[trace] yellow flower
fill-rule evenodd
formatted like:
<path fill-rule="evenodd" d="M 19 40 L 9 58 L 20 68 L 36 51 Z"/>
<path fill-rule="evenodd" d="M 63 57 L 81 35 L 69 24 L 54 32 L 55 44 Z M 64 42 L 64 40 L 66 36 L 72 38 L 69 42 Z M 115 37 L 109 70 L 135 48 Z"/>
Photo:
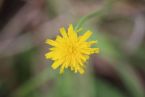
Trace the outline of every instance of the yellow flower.
<path fill-rule="evenodd" d="M 75 31 L 72 24 L 70 24 L 68 29 L 66 32 L 65 28 L 60 28 L 61 37 L 59 34 L 56 38 L 56 40 L 47 39 L 46 42 L 48 44 L 52 46 L 49 50 L 50 50 L 49 52 L 45 54 L 46 59 L 50 59 L 54 61 L 52 65 L 53 70 L 54 69 L 58 69 L 56 68 L 60 67 L 60 73 L 63 73 L 64 71 L 64 69 L 69 68 L 76 73 L 79 72 L 81 74 L 85 73 L 84 72 L 85 66 L 84 62 L 85 63 L 91 54 L 95 53 L 99 53 L 99 48 L 91 48 L 91 44 L 92 45 L 96 43 L 96 41 L 91 41 L 87 42 L 87 39 L 91 36 L 92 32 L 90 31 L 85 32 L 83 35 L 79 36 L 78 33 L 79 29 L 78 31 Z"/>

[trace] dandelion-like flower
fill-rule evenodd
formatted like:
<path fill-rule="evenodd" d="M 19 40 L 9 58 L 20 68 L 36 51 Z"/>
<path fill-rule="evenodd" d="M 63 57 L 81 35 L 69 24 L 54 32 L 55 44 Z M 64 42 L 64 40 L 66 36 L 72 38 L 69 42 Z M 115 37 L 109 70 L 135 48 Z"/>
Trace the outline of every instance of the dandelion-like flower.
<path fill-rule="evenodd" d="M 60 28 L 60 32 L 61 36 L 59 35 L 57 36 L 55 40 L 47 39 L 46 42 L 47 44 L 51 45 L 50 51 L 49 52 L 45 54 L 46 59 L 50 59 L 54 61 L 51 68 L 56 69 L 60 67 L 60 73 L 63 73 L 64 71 L 64 69 L 69 68 L 76 73 L 79 72 L 81 74 L 83 74 L 84 73 L 85 65 L 84 63 L 86 62 L 90 55 L 94 53 L 98 53 L 99 52 L 99 48 L 91 48 L 92 45 L 96 43 L 96 41 L 87 41 L 87 39 L 91 36 L 92 32 L 90 31 L 85 32 L 83 35 L 78 35 L 78 32 L 80 31 L 75 31 L 72 24 L 70 24 L 67 30 L 67 32 L 65 28 Z"/>

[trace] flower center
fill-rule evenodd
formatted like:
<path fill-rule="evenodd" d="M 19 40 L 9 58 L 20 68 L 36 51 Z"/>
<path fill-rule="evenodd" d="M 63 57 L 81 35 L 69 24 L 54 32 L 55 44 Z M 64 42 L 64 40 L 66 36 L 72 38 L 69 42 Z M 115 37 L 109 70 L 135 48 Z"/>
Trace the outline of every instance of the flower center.
<path fill-rule="evenodd" d="M 71 55 L 76 55 L 77 51 L 77 47 L 74 45 L 72 45 L 68 47 L 68 53 Z"/>

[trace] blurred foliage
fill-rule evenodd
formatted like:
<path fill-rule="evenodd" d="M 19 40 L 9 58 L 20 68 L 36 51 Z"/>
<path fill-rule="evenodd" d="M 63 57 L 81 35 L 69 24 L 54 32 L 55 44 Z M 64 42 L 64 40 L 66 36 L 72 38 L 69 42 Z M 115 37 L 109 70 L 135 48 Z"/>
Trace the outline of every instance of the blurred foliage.
<path fill-rule="evenodd" d="M 101 29 L 102 23 L 106 18 L 108 19 L 107 15 L 111 13 L 113 16 L 113 8 L 119 1 L 111 0 L 105 1 L 101 10 L 95 9 L 98 11 L 89 11 L 90 14 L 83 16 L 79 21 L 75 23 L 77 29 L 81 27 L 85 30 L 89 29 L 94 32 L 90 40 L 98 40 L 98 44 L 93 46 L 100 47 L 100 54 L 96 56 L 107 62 L 106 65 L 110 64 L 111 68 L 113 68 L 116 73 L 117 77 L 114 77 L 121 82 L 119 86 L 115 85 L 112 78 L 112 83 L 106 78 L 102 78 L 103 75 L 94 73 L 97 63 L 94 63 L 89 61 L 87 67 L 87 71 L 85 75 L 74 74 L 70 71 L 66 71 L 63 75 L 60 75 L 58 70 L 51 70 L 51 62 L 47 61 L 48 62 L 43 62 L 40 58 L 44 59 L 43 51 L 43 46 L 41 45 L 44 41 L 38 45 L 30 49 L 10 57 L 14 60 L 13 63 L 13 69 L 15 73 L 15 77 L 16 83 L 15 88 L 11 89 L 7 88 L 10 86 L 5 85 L 5 81 L 0 77 L 0 97 L 145 97 L 145 92 L 144 94 L 145 89 L 144 82 L 140 79 L 145 79 L 145 76 L 140 77 L 138 71 L 140 70 L 145 74 L 145 54 L 144 39 L 141 46 L 136 50 L 134 54 L 130 55 L 123 49 L 122 45 L 127 40 L 122 40 L 121 41 L 122 37 L 118 35 L 116 39 L 115 32 L 109 34 L 109 31 L 105 32 L 99 30 L 99 26 Z M 47 14 L 50 20 L 53 20 L 62 13 L 58 11 L 59 8 L 57 0 L 46 0 L 46 8 Z M 40 67 L 38 65 L 38 70 L 43 65 L 47 63 L 48 65 L 44 67 L 33 76 L 34 71 L 32 71 L 36 68 L 34 63 L 39 61 Z M 84 4 L 90 2 L 96 3 L 95 0 L 84 0 L 87 2 L 83 2 L 83 0 L 69 0 L 68 2 L 80 3 Z M 128 26 L 126 27 L 130 29 L 132 27 Z M 122 28 L 118 30 L 125 31 Z M 123 18 L 126 17 L 128 18 L 128 16 L 123 16 Z M 83 34 L 83 31 L 80 33 L 78 34 Z M 39 56 L 37 60 L 36 55 Z M 62 2 L 62 4 L 65 0 L 60 1 Z M 125 19 L 126 22 L 129 19 Z M 22 33 L 20 35 L 24 33 L 22 29 Z M 121 20 L 117 18 L 122 22 L 122 17 Z M 48 20 L 44 22 L 49 22 Z M 111 25 L 114 27 L 116 25 Z M 96 59 L 95 61 L 100 61 Z M 108 22 L 111 24 L 112 22 Z M 48 31 L 51 29 L 47 29 Z M 129 35 L 130 33 L 126 33 Z M 125 10 L 120 10 L 123 11 Z M 111 17 L 114 18 L 116 17 Z M 33 38 L 34 39 L 35 35 Z M 0 64 L 3 65 L 5 64 Z"/>

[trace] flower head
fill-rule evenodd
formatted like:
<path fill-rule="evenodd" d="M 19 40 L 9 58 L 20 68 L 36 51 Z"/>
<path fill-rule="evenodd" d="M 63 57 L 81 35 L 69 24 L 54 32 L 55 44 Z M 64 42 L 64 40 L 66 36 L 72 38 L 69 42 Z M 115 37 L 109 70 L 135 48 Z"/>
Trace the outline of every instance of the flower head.
<path fill-rule="evenodd" d="M 65 28 L 60 28 L 60 32 L 61 36 L 59 35 L 57 36 L 55 40 L 47 39 L 46 42 L 47 44 L 51 45 L 50 51 L 49 52 L 45 54 L 46 59 L 50 59 L 54 61 L 52 65 L 53 70 L 54 69 L 58 69 L 56 68 L 60 67 L 60 73 L 63 73 L 64 71 L 64 69 L 69 68 L 76 73 L 79 72 L 81 74 L 83 74 L 84 73 L 85 65 L 84 63 L 86 62 L 90 55 L 94 53 L 98 53 L 99 52 L 99 48 L 91 48 L 92 45 L 96 43 L 96 41 L 89 41 L 88 43 L 87 39 L 91 36 L 92 32 L 90 31 L 85 32 L 84 34 L 79 36 L 78 33 L 78 31 L 75 31 L 72 24 L 70 24 L 67 30 L 67 32 Z"/>

